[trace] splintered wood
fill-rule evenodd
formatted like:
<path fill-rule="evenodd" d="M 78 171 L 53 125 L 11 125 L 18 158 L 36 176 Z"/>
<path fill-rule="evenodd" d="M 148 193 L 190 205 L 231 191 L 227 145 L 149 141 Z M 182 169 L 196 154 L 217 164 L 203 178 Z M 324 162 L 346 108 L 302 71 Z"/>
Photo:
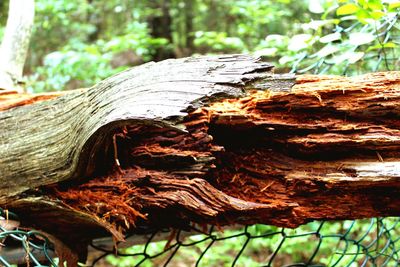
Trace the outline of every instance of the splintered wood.
<path fill-rule="evenodd" d="M 57 92 L 37 94 L 19 93 L 17 91 L 1 90 L 0 88 L 0 111 L 9 109 L 20 106 L 32 104 L 36 102 L 39 102 L 55 98 L 56 97 L 63 94 L 63 92 Z"/>
<path fill-rule="evenodd" d="M 294 227 L 315 219 L 350 219 L 367 217 L 400 215 L 400 72 L 370 74 L 352 78 L 306 75 L 297 77 L 296 84 L 290 92 L 252 91 L 246 97 L 220 101 L 192 111 L 182 122 L 188 132 L 165 127 L 146 125 L 126 126 L 116 134 L 116 152 L 122 171 L 112 170 L 82 184 L 69 187 L 48 187 L 49 194 L 69 206 L 107 223 L 115 230 L 122 232 L 139 225 L 178 226 L 193 223 L 235 224 L 265 223 L 281 226 Z"/>

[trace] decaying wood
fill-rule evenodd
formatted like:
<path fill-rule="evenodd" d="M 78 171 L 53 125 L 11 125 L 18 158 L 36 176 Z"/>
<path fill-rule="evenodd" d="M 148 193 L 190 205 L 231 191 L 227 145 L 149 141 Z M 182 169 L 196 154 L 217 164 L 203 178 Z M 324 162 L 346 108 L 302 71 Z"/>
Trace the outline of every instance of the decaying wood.
<path fill-rule="evenodd" d="M 352 78 L 333 76 L 298 75 L 295 86 L 291 75 L 273 75 L 271 65 L 247 56 L 219 56 L 171 60 L 143 65 L 112 77 L 89 89 L 67 93 L 49 100 L 0 111 L 0 206 L 11 209 L 20 215 L 22 223 L 39 228 L 60 238 L 68 245 L 77 238 L 87 240 L 110 233 L 118 240 L 123 240 L 124 233 L 162 227 L 184 227 L 192 223 L 224 225 L 262 223 L 293 227 L 311 220 L 349 219 L 379 216 L 400 216 L 400 72 L 375 73 Z"/>

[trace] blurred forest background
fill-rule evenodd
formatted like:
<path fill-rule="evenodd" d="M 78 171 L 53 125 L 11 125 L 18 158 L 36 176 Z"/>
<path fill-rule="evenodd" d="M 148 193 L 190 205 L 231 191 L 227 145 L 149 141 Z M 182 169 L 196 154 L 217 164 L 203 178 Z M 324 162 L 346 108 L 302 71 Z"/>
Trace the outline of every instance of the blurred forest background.
<path fill-rule="evenodd" d="M 28 91 L 39 92 L 87 87 L 111 75 L 127 68 L 147 62 L 199 54 L 222 53 L 253 53 L 273 62 L 280 72 L 290 71 L 341 74 L 352 74 L 383 69 L 399 69 L 399 46 L 400 42 L 398 16 L 400 0 L 358 0 L 354 1 L 314 0 L 114 0 L 105 1 L 87 0 L 60 0 L 54 1 L 36 0 L 35 20 L 28 58 L 24 70 Z M 8 1 L 0 0 L 0 39 L 3 33 L 6 22 L 8 9 Z"/>

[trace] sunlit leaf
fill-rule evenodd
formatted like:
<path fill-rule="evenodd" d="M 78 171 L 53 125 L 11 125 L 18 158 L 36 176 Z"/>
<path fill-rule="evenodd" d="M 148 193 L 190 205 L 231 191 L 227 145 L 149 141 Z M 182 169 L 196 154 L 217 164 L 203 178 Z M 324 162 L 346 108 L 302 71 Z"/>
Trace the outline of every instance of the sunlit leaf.
<path fill-rule="evenodd" d="M 357 46 L 369 43 L 375 40 L 375 36 L 371 33 L 367 33 L 356 32 L 349 34 L 349 44 Z"/>
<path fill-rule="evenodd" d="M 367 50 L 367 52 L 371 51 L 372 50 L 376 50 L 384 48 L 396 48 L 397 46 L 396 44 L 392 42 L 390 42 L 383 44 L 379 44 L 379 43 L 373 46 L 369 46 Z"/>
<path fill-rule="evenodd" d="M 327 43 L 332 42 L 338 40 L 342 39 L 341 38 L 341 34 L 338 32 L 334 32 L 336 33 L 329 34 L 324 36 L 319 39 L 320 42 L 323 43 Z"/>
<path fill-rule="evenodd" d="M 364 24 L 367 24 L 368 23 L 368 19 L 371 19 L 372 17 L 369 11 L 362 9 L 361 9 L 356 12 L 357 19 Z"/>
<path fill-rule="evenodd" d="M 340 64 L 346 61 L 351 64 L 352 64 L 358 61 L 363 58 L 364 54 L 363 52 L 355 52 L 349 51 L 337 56 L 336 55 L 333 59 L 333 62 L 337 64 Z"/>
<path fill-rule="evenodd" d="M 309 0 L 309 3 L 308 8 L 311 13 L 320 14 L 324 12 L 325 11 L 322 5 L 321 6 L 321 1 L 319 0 Z"/>
<path fill-rule="evenodd" d="M 309 46 L 308 42 L 312 39 L 312 35 L 308 34 L 299 34 L 293 36 L 290 41 L 288 47 L 289 50 L 294 51 L 296 52 L 306 48 Z"/>
<path fill-rule="evenodd" d="M 326 18 L 327 20 L 328 16 L 330 17 L 331 12 L 333 12 L 339 7 L 338 3 L 334 2 L 332 2 L 327 8 L 325 12 L 322 14 L 321 19 L 325 20 Z"/>
<path fill-rule="evenodd" d="M 369 10 L 370 9 L 374 11 L 382 10 L 383 8 L 383 4 L 382 6 L 381 0 L 369 0 L 368 3 Z"/>
<path fill-rule="evenodd" d="M 283 42 L 283 41 L 286 37 L 282 35 L 278 34 L 271 34 L 267 36 L 266 35 L 265 41 L 270 42 L 276 41 Z"/>
<path fill-rule="evenodd" d="M 359 0 L 357 1 L 359 5 L 363 8 L 367 8 L 368 6 L 368 0 Z"/>
<path fill-rule="evenodd" d="M 354 15 L 350 15 L 346 16 L 340 18 L 342 19 L 339 20 L 344 21 L 357 20 L 357 17 Z"/>
<path fill-rule="evenodd" d="M 338 19 L 331 19 L 327 20 L 313 20 L 308 23 L 306 23 L 302 24 L 302 28 L 305 30 L 311 29 L 313 30 L 317 30 L 321 27 L 326 26 L 324 25 L 335 24 L 339 24 L 340 22 L 340 20 Z"/>
<path fill-rule="evenodd" d="M 348 62 L 352 64 L 358 61 L 363 58 L 363 56 L 366 54 L 363 52 L 352 52 L 354 53 L 350 53 L 348 58 Z"/>
<path fill-rule="evenodd" d="M 288 56 L 284 56 L 279 59 L 279 64 L 284 65 L 288 63 L 292 62 L 296 59 L 294 57 Z"/>
<path fill-rule="evenodd" d="M 371 17 L 376 20 L 378 20 L 384 16 L 385 16 L 385 13 L 382 11 L 372 11 L 374 12 L 370 12 Z"/>
<path fill-rule="evenodd" d="M 99 54 L 98 47 L 97 47 L 93 45 L 85 47 L 85 49 L 84 50 L 89 53 L 94 55 L 98 55 Z"/>
<path fill-rule="evenodd" d="M 336 12 L 337 15 L 339 16 L 344 15 L 348 15 L 353 14 L 359 10 L 361 8 L 355 4 L 350 3 L 339 7 Z"/>
<path fill-rule="evenodd" d="M 274 47 L 272 48 L 266 48 L 259 50 L 255 51 L 254 54 L 256 56 L 275 56 L 278 51 L 278 49 Z"/>
<path fill-rule="evenodd" d="M 339 49 L 337 46 L 330 45 L 326 45 L 326 46 L 316 53 L 317 57 L 322 58 L 332 54 L 340 50 Z"/>
<path fill-rule="evenodd" d="M 400 1 L 393 1 L 389 3 L 388 8 L 391 10 L 395 9 L 400 7 Z"/>

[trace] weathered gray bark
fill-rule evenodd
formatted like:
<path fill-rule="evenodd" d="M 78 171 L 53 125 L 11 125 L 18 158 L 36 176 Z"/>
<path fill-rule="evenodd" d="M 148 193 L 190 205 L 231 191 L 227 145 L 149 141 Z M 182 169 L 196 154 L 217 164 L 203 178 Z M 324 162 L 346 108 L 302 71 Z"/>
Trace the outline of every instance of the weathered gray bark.
<path fill-rule="evenodd" d="M 0 46 L 0 56 L 1 60 L 0 65 L 0 89 L 15 90 L 23 91 L 20 84 L 22 80 L 23 70 L 28 50 L 31 33 L 34 20 L 34 11 L 35 7 L 34 0 L 23 0 L 13 1 L 11 0 L 9 4 L 9 12 L 6 26 L 2 42 Z"/>
<path fill-rule="evenodd" d="M 187 114 L 187 110 L 200 106 L 216 97 L 233 97 L 244 96 L 246 88 L 268 88 L 269 84 L 264 81 L 275 76 L 271 73 L 272 65 L 258 61 L 248 56 L 223 56 L 219 57 L 206 57 L 164 61 L 160 63 L 149 63 L 121 73 L 108 79 L 85 91 L 77 91 L 55 99 L 34 105 L 21 107 L 0 113 L 0 185 L 0 205 L 6 204 L 8 198 L 33 188 L 66 180 L 91 176 L 94 171 L 94 162 L 102 159 L 98 148 L 112 141 L 111 133 L 122 124 L 148 123 L 165 127 L 177 128 L 181 119 Z M 289 88 L 294 81 L 293 77 L 287 80 L 283 79 L 276 88 Z"/>

